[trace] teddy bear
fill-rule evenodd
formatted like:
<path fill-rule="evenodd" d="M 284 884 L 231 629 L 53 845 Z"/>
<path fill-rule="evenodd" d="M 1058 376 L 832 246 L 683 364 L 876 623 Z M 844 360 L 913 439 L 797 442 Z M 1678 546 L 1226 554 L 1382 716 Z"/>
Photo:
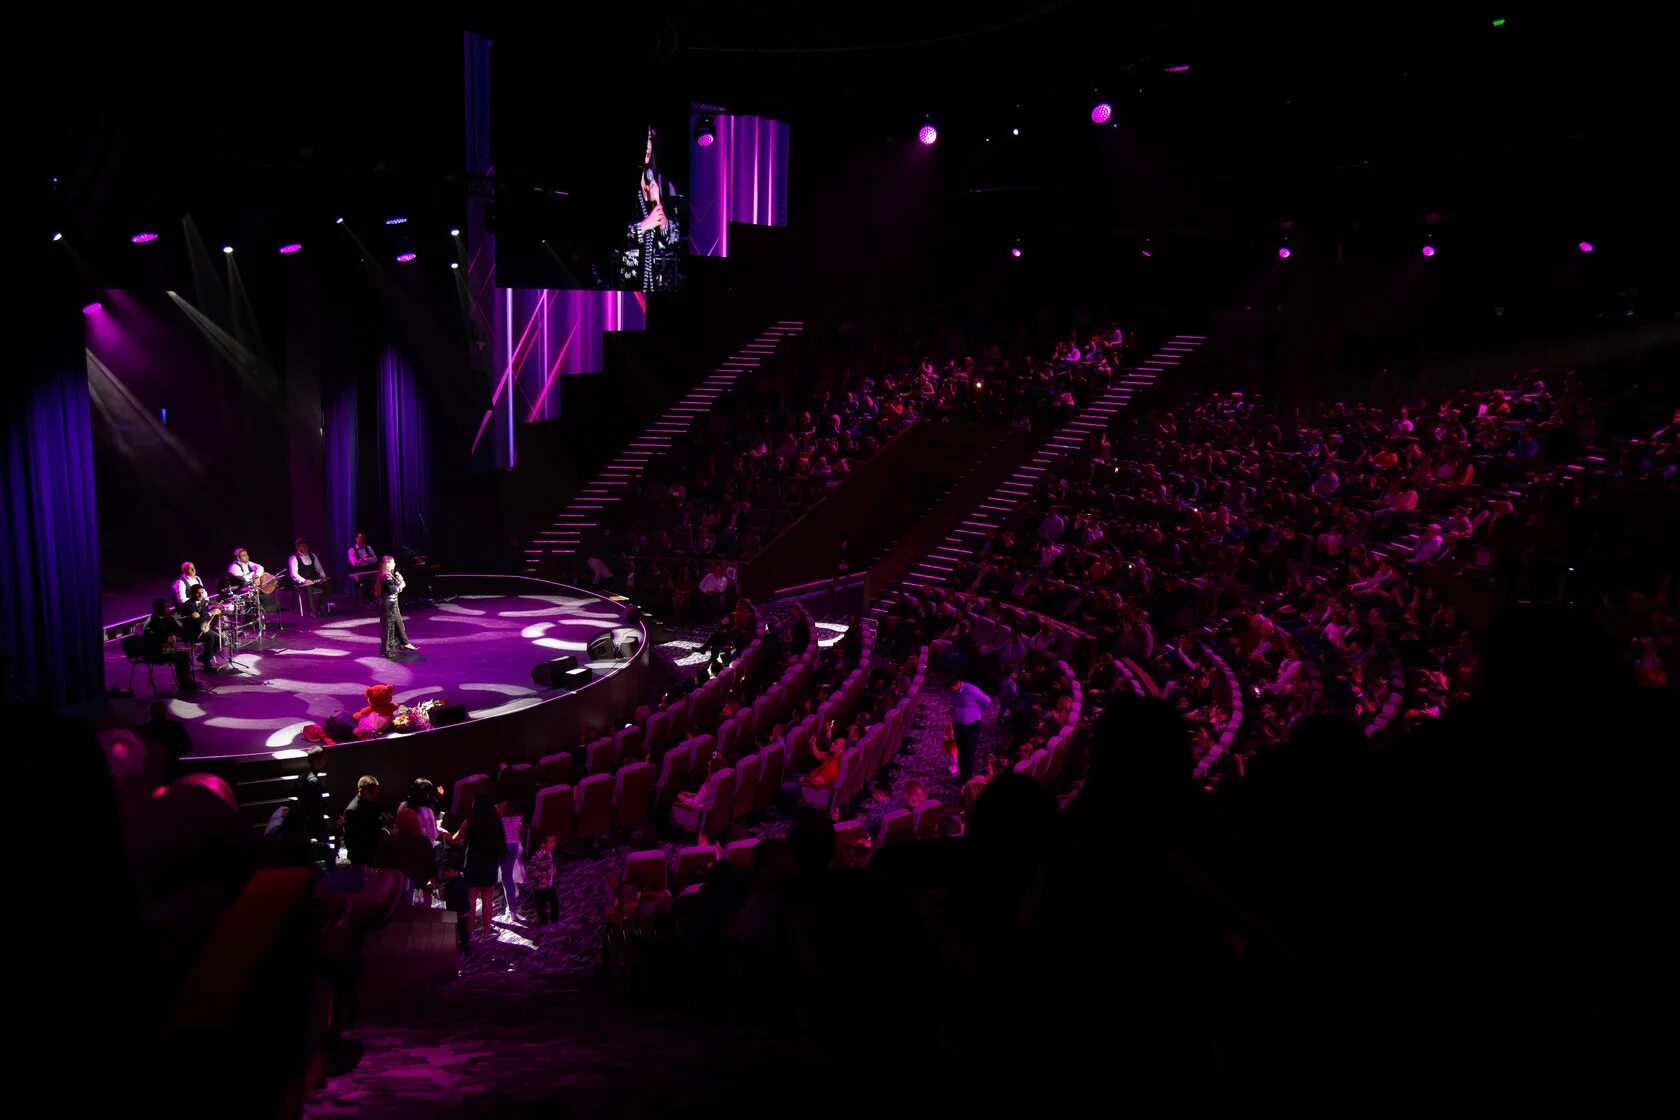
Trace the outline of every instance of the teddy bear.
<path fill-rule="evenodd" d="M 369 686 L 363 692 L 368 704 L 355 714 L 356 723 L 355 734 L 358 740 L 381 736 L 390 730 L 397 709 L 393 699 L 393 689 L 391 685 L 382 683 Z"/>

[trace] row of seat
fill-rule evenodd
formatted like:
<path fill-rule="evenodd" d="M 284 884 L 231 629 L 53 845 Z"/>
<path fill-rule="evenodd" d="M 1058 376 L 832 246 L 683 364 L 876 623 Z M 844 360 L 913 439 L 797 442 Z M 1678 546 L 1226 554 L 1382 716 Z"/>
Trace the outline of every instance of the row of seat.
<path fill-rule="evenodd" d="M 1083 707 L 1082 687 L 1075 672 L 1066 661 L 1057 661 L 1057 667 L 1069 684 L 1072 702 L 1067 721 L 1048 742 L 1045 747 L 1037 749 L 1026 759 L 1021 760 L 1013 766 L 1014 771 L 1047 786 L 1053 786 L 1058 779 L 1064 766 L 1080 721 Z"/>
<path fill-rule="evenodd" d="M 889 710 L 881 721 L 866 730 L 860 741 L 849 746 L 842 754 L 838 776 L 830 786 L 823 788 L 804 786 L 801 791 L 804 804 L 831 811 L 851 803 L 896 754 L 911 725 L 925 679 L 930 655 L 929 647 L 924 646 L 919 652 L 914 676 L 908 692 Z"/>

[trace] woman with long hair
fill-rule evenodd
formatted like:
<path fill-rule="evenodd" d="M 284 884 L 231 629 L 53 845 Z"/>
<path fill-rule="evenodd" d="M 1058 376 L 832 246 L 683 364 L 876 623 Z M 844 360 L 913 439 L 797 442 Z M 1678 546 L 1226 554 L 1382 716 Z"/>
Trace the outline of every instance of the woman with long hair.
<path fill-rule="evenodd" d="M 486 937 L 490 935 L 500 869 L 508 848 L 501 817 L 491 794 L 481 793 L 475 799 L 469 816 L 451 837 L 453 843 L 466 843 L 463 874 L 468 890 L 466 915 L 469 932 L 475 905 L 482 907 L 482 929 Z"/>

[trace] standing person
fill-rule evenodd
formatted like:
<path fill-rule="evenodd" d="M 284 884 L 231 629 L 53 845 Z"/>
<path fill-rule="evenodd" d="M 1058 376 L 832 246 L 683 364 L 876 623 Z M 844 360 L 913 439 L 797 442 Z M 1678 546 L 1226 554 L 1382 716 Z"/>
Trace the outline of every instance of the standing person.
<path fill-rule="evenodd" d="M 376 777 L 366 774 L 357 781 L 357 793 L 343 813 L 343 838 L 350 863 L 356 867 L 374 866 L 384 833 L 379 802 L 380 785 Z"/>
<path fill-rule="evenodd" d="M 197 690 L 201 686 L 191 678 L 191 655 L 187 650 L 179 648 L 178 641 L 181 635 L 180 625 L 170 612 L 168 600 L 160 598 L 154 601 L 152 615 L 147 621 L 142 632 L 142 644 L 146 661 L 159 664 L 170 664 L 174 669 L 178 691 L 189 692 Z"/>
<path fill-rule="evenodd" d="M 364 532 L 356 532 L 354 539 L 354 543 L 347 551 L 347 559 L 348 569 L 345 586 L 346 591 L 358 599 L 368 593 L 363 590 L 362 579 L 366 577 L 371 588 L 371 580 L 377 575 L 380 559 L 376 551 L 368 543 Z"/>
<path fill-rule="evenodd" d="M 494 802 L 489 793 L 481 793 L 475 799 L 470 815 L 450 838 L 452 843 L 466 845 L 462 874 L 467 890 L 466 913 L 469 932 L 475 904 L 481 908 L 483 934 L 491 935 L 496 890 L 501 864 L 507 849 L 505 832 Z"/>
<path fill-rule="evenodd" d="M 406 585 L 404 578 L 396 569 L 394 557 L 387 555 L 382 558 L 379 574 L 375 578 L 374 594 L 381 607 L 383 622 L 382 652 L 385 657 L 392 657 L 398 649 L 413 651 L 418 648 L 408 640 L 398 602 L 398 596 Z"/>
<path fill-rule="evenodd" d="M 323 561 L 313 552 L 307 539 L 299 537 L 295 542 L 294 552 L 289 561 L 289 571 L 293 585 L 300 593 L 299 605 L 301 613 L 319 614 L 326 595 L 327 572 Z"/>
<path fill-rule="evenodd" d="M 554 851 L 557 837 L 551 831 L 542 837 L 537 848 L 525 861 L 527 884 L 535 899 L 538 925 L 546 925 L 558 920 L 558 905 L 555 881 Z"/>
<path fill-rule="evenodd" d="M 504 793 L 505 799 L 495 806 L 500 817 L 505 839 L 505 851 L 500 864 L 500 871 L 507 917 L 510 921 L 514 919 L 518 896 L 518 885 L 524 878 L 521 859 L 524 818 L 517 803 Z"/>
<path fill-rule="evenodd" d="M 399 809 L 406 807 L 415 810 L 418 817 L 422 834 L 435 843 L 438 838 L 438 787 L 428 779 L 422 777 L 414 780 L 411 784 L 407 799 Z"/>
<path fill-rule="evenodd" d="M 976 686 L 953 675 L 949 681 L 949 689 L 953 695 L 952 714 L 952 735 L 957 745 L 957 757 L 951 772 L 966 784 L 973 771 L 974 757 L 977 749 L 982 718 L 991 704 L 990 698 Z"/>

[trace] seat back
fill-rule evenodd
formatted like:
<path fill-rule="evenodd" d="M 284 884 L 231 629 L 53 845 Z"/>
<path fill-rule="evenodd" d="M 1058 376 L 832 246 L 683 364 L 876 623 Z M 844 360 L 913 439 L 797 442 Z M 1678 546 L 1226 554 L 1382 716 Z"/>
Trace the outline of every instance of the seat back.
<path fill-rule="evenodd" d="M 725 847 L 725 858 L 743 871 L 751 873 L 754 853 L 759 843 L 758 839 L 752 838 L 729 842 Z"/>
<path fill-rule="evenodd" d="M 749 815 L 757 808 L 762 765 L 761 756 L 757 754 L 746 754 L 735 765 L 736 784 L 735 799 L 732 815 L 732 819 L 741 819 Z"/>
<path fill-rule="evenodd" d="M 645 729 L 642 725 L 632 724 L 618 730 L 614 735 L 614 740 L 617 747 L 617 757 L 622 760 L 639 755 L 642 749 Z"/>
<path fill-rule="evenodd" d="M 142 661 L 145 657 L 144 641 L 142 636 L 137 634 L 131 634 L 121 638 L 120 646 L 124 656 L 131 661 Z"/>
<path fill-rule="evenodd" d="M 931 838 L 938 837 L 943 820 L 945 808 L 941 802 L 927 801 L 916 806 L 913 815 L 913 828 L 916 838 Z"/>
<path fill-rule="evenodd" d="M 881 818 L 875 843 L 877 848 L 883 847 L 892 833 L 914 834 L 914 813 L 909 809 L 898 809 L 889 812 Z"/>
<path fill-rule="evenodd" d="M 613 799 L 614 806 L 613 827 L 618 828 L 645 820 L 648 816 L 656 775 L 651 764 L 643 762 L 629 764 L 620 768 L 615 775 Z"/>
<path fill-rule="evenodd" d="M 835 847 L 834 866 L 849 866 L 853 860 L 854 850 L 858 844 L 866 838 L 865 823 L 860 820 L 849 820 L 836 823 L 834 827 L 835 839 Z"/>
<path fill-rule="evenodd" d="M 612 737 L 598 739 L 588 744 L 585 750 L 585 769 L 590 775 L 610 773 L 616 769 L 617 764 L 616 743 Z"/>
<path fill-rule="evenodd" d="M 697 882 L 704 877 L 707 870 L 717 859 L 717 850 L 710 846 L 691 846 L 679 849 L 676 860 L 675 883 L 677 889 L 681 889 Z"/>
<path fill-rule="evenodd" d="M 707 831 L 716 837 L 732 822 L 734 814 L 736 783 L 736 771 L 729 767 L 722 767 L 712 777 L 716 792 L 707 820 Z"/>
<path fill-rule="evenodd" d="M 759 787 L 755 800 L 755 808 L 762 808 L 772 803 L 777 795 L 786 767 L 786 746 L 780 740 L 772 743 L 759 755 L 760 769 Z"/>
<path fill-rule="evenodd" d="M 537 792 L 532 825 L 534 839 L 550 834 L 555 835 L 557 844 L 562 845 L 569 843 L 573 836 L 575 820 L 574 790 L 570 784 L 557 784 L 545 787 Z"/>
<path fill-rule="evenodd" d="M 574 831 L 574 839 L 579 841 L 591 839 L 606 832 L 611 825 L 613 805 L 614 777 L 610 775 L 591 775 L 578 784 L 576 792 L 576 823 Z"/>
<path fill-rule="evenodd" d="M 647 741 L 650 752 L 655 755 L 671 742 L 671 717 L 669 709 L 655 713 L 650 717 L 647 728 Z"/>
<path fill-rule="evenodd" d="M 1032 763 L 1031 776 L 1042 784 L 1048 783 L 1051 757 L 1047 750 L 1041 748 L 1034 751 L 1030 759 Z"/>
<path fill-rule="evenodd" d="M 540 785 L 571 784 L 575 777 L 575 761 L 570 752 L 561 751 L 542 756 L 537 763 L 535 773 L 536 780 Z"/>
<path fill-rule="evenodd" d="M 482 793 L 495 794 L 495 782 L 488 774 L 476 773 L 464 777 L 457 781 L 451 795 L 451 820 L 461 821 L 466 819 L 478 794 Z"/>
<path fill-rule="evenodd" d="M 667 750 L 661 762 L 660 774 L 656 786 L 656 808 L 661 816 L 675 800 L 677 794 L 685 787 L 694 764 L 693 748 L 687 743 Z"/>
<path fill-rule="evenodd" d="M 662 848 L 632 852 L 626 858 L 624 876 L 625 883 L 636 888 L 639 892 L 656 893 L 668 891 L 667 859 Z"/>

